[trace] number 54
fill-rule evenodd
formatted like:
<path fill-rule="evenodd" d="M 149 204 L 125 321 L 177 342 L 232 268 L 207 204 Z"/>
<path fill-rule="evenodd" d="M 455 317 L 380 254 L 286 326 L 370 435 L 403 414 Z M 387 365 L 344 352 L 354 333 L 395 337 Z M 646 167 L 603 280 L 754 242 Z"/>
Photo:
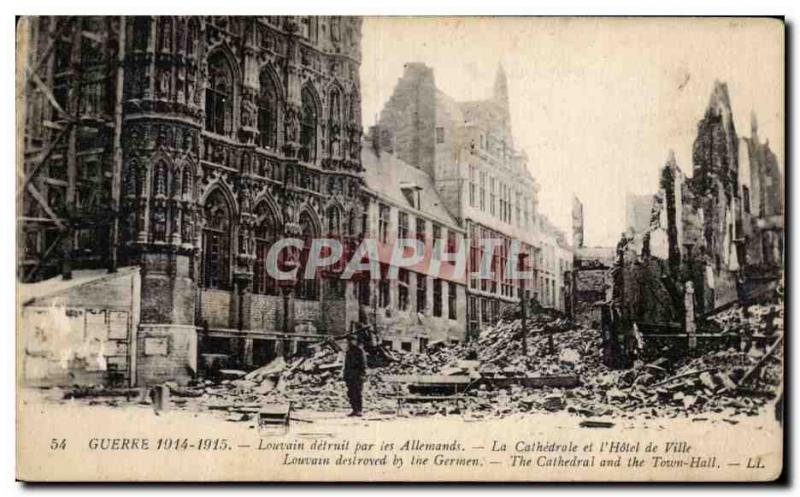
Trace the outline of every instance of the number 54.
<path fill-rule="evenodd" d="M 60 439 L 52 438 L 50 444 L 50 450 L 65 450 L 66 446 L 66 439 Z"/>

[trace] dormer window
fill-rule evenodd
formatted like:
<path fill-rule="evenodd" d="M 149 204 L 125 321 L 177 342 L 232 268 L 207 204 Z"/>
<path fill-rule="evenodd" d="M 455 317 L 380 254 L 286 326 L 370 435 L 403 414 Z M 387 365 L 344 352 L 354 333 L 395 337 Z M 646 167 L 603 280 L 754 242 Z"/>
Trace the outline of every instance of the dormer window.
<path fill-rule="evenodd" d="M 416 184 L 403 182 L 400 186 L 402 192 L 406 199 L 413 208 L 419 210 L 421 209 L 421 192 L 422 188 Z"/>

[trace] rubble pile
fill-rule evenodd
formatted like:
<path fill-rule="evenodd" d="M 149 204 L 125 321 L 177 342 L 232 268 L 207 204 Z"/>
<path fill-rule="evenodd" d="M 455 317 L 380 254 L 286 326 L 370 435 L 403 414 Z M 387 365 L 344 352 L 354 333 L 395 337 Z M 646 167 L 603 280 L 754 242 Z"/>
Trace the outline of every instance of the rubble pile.
<path fill-rule="evenodd" d="M 746 351 L 731 348 L 707 352 L 697 357 L 686 357 L 672 364 L 663 358 L 647 364 L 639 362 L 630 370 L 609 371 L 597 375 L 582 377 L 583 385 L 572 392 L 578 397 L 573 405 L 577 412 L 606 411 L 598 414 L 613 414 L 617 412 L 627 417 L 638 418 L 697 416 L 706 413 L 717 413 L 730 416 L 758 414 L 760 408 L 773 399 L 780 388 L 782 369 L 782 348 L 779 342 L 783 320 L 781 306 L 750 306 L 750 318 L 745 320 L 741 307 L 731 309 L 713 318 L 726 334 L 736 332 L 746 326 L 754 333 L 772 330 L 760 345 L 748 344 Z M 771 325 L 767 323 L 767 317 L 776 319 Z"/>
<path fill-rule="evenodd" d="M 723 331 L 733 333 L 746 327 L 756 339 L 743 348 L 710 349 L 698 357 L 662 358 L 648 362 L 636 361 L 632 369 L 611 370 L 602 363 L 602 339 L 599 330 L 577 326 L 561 315 L 541 314 L 528 319 L 527 355 L 522 353 L 522 321 L 508 318 L 485 330 L 477 340 L 466 344 L 433 343 L 425 353 L 386 351 L 391 359 L 382 366 L 369 369 L 364 392 L 364 402 L 367 413 L 397 414 L 399 397 L 409 396 L 409 385 L 385 380 L 391 375 L 431 375 L 467 378 L 459 396 L 460 404 L 441 401 L 410 403 L 405 413 L 420 415 L 459 413 L 476 417 L 496 417 L 529 412 L 568 412 L 587 418 L 605 417 L 640 419 L 687 416 L 700 420 L 712 414 L 728 417 L 757 414 L 764 405 L 774 399 L 781 386 L 783 314 L 780 305 L 750 306 L 748 319 L 740 307 L 730 309 L 712 318 Z M 344 353 L 332 339 L 310 347 L 304 356 L 285 360 L 281 357 L 254 371 L 220 370 L 214 379 L 199 380 L 187 387 L 169 386 L 175 406 L 214 410 L 235 422 L 249 419 L 265 405 L 291 403 L 294 409 L 331 412 L 349 409 L 342 373 Z M 538 386 L 524 386 L 531 380 L 542 380 Z"/>
<path fill-rule="evenodd" d="M 481 373 L 554 375 L 561 374 L 592 374 L 600 364 L 601 337 L 598 331 L 587 328 L 576 328 L 567 318 L 559 317 L 551 319 L 541 316 L 528 320 L 528 355 L 523 355 L 522 344 L 522 320 L 502 321 L 482 334 L 477 342 L 478 357 L 481 361 Z"/>

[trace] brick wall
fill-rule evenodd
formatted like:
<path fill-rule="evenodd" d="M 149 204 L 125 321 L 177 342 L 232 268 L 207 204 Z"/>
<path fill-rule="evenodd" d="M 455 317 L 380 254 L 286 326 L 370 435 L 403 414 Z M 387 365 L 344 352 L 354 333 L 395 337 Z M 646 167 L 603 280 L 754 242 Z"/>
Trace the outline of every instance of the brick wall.
<path fill-rule="evenodd" d="M 231 295 L 229 291 L 213 289 L 203 289 L 199 291 L 200 299 L 200 316 L 202 321 L 199 325 L 207 324 L 209 328 L 230 328 Z"/>
<path fill-rule="evenodd" d="M 281 332 L 283 324 L 283 297 L 266 295 L 250 294 L 245 299 L 245 328 L 263 330 L 269 332 Z"/>
<path fill-rule="evenodd" d="M 304 322 L 309 322 L 312 324 L 319 330 L 321 326 L 321 322 L 320 301 L 294 300 L 294 312 L 295 314 L 294 319 L 295 323 Z"/>
<path fill-rule="evenodd" d="M 195 288 L 194 281 L 189 277 L 190 271 L 190 257 L 183 255 L 160 253 L 142 255 L 142 322 L 151 323 L 170 323 L 184 325 L 193 325 L 195 314 Z"/>
<path fill-rule="evenodd" d="M 167 381 L 175 381 L 183 385 L 196 374 L 197 366 L 197 330 L 192 326 L 141 324 L 138 331 L 136 344 L 137 354 L 137 386 L 146 386 Z"/>

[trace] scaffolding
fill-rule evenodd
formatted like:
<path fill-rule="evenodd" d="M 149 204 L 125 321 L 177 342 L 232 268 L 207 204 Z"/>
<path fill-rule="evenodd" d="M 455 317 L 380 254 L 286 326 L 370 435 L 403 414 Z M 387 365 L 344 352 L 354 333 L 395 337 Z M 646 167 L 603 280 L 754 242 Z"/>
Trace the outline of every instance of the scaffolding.
<path fill-rule="evenodd" d="M 18 277 L 22 281 L 36 281 L 60 273 L 69 279 L 73 267 L 105 267 L 114 272 L 118 264 L 122 110 L 125 50 L 125 17 L 23 17 L 17 23 L 17 127 L 18 131 L 17 180 Z"/>

